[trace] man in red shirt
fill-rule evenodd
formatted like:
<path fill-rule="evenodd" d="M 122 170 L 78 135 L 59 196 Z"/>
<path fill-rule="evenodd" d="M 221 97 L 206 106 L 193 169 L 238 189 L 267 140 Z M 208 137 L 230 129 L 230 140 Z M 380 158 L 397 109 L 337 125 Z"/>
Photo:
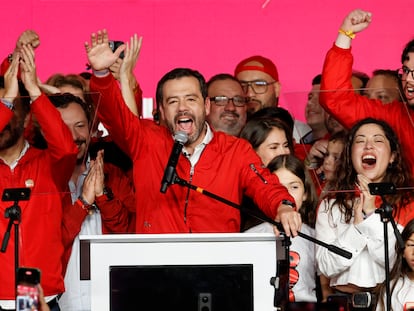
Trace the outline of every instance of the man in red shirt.
<path fill-rule="evenodd" d="M 131 157 L 134 167 L 134 181 L 136 192 L 137 214 L 136 231 L 142 233 L 240 232 L 240 212 L 220 202 L 176 184 L 170 186 L 165 194 L 160 192 L 160 186 L 166 164 L 174 142 L 173 135 L 178 131 L 183 131 L 189 136 L 183 150 L 186 155 L 180 154 L 176 169 L 177 175 L 200 187 L 240 205 L 243 194 L 249 195 L 268 216 L 281 221 L 286 233 L 296 235 L 301 223 L 299 214 L 285 201 L 295 202 L 279 182 L 276 176 L 261 167 L 260 159 L 246 141 L 228 135 L 222 132 L 213 132 L 205 120 L 206 116 L 210 111 L 210 102 L 207 96 L 205 80 L 199 73 L 190 69 L 178 68 L 166 74 L 158 83 L 156 99 L 166 127 L 157 126 L 153 122 L 136 118 L 125 105 L 118 87 L 108 69 L 123 50 L 123 46 L 114 52 L 109 49 L 107 32 L 103 30 L 91 35 L 91 43 L 84 44 L 94 73 L 90 83 L 91 91 L 101 93 L 101 104 L 98 111 L 100 118 L 121 148 Z"/>
<path fill-rule="evenodd" d="M 333 47 L 328 51 L 323 68 L 320 98 L 320 103 L 342 124 L 348 129 L 357 121 L 367 117 L 382 119 L 391 125 L 399 137 L 403 150 L 403 154 L 409 165 L 413 173 L 414 171 L 414 146 L 412 143 L 412 138 L 414 134 L 414 126 L 413 122 L 414 114 L 414 40 L 408 42 L 402 54 L 402 67 L 399 71 L 405 103 L 398 100 L 392 102 L 385 105 L 379 100 L 370 99 L 354 92 L 351 82 L 353 58 L 351 51 L 351 42 L 355 38 L 355 34 L 360 32 L 367 28 L 371 22 L 372 17 L 370 12 L 359 10 L 354 10 L 345 18 L 340 28 L 337 38 Z"/>
<path fill-rule="evenodd" d="M 76 157 L 77 149 L 66 126 L 61 119 L 59 113 L 41 91 L 38 85 L 34 59 L 34 52 L 32 46 L 23 44 L 19 53 L 15 53 L 5 76 L 5 91 L 0 106 L 5 106 L 13 113 L 0 114 L 0 188 L 2 192 L 7 188 L 31 188 L 31 195 L 29 201 L 20 201 L 21 213 L 21 220 L 19 228 L 19 266 L 38 267 L 42 273 L 42 284 L 47 302 L 51 303 L 51 308 L 57 307 L 56 296 L 64 292 L 61 258 L 63 251 L 61 231 L 62 211 L 62 195 L 67 189 L 67 185 Z M 15 233 L 12 229 L 6 252 L 0 254 L 0 307 L 5 310 L 15 308 L 14 300 L 15 296 L 14 263 Z M 36 117 L 41 127 L 48 145 L 48 150 L 40 150 L 30 146 L 24 137 L 24 129 L 27 124 L 29 109 Z M 20 63 L 21 78 L 30 98 L 18 98 L 18 85 L 17 74 Z M 0 216 L 0 235 L 4 235 L 9 219 Z M 10 202 L 0 202 L 0 215 L 5 215 L 5 210 L 10 206 Z"/>

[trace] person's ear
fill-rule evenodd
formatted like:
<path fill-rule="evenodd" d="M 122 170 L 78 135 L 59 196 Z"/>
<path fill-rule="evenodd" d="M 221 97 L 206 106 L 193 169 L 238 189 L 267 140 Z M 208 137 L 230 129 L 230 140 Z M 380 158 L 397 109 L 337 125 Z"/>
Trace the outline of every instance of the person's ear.
<path fill-rule="evenodd" d="M 390 164 L 388 165 L 392 167 L 395 160 L 396 154 L 395 152 L 392 152 L 389 163 Z"/>
<path fill-rule="evenodd" d="M 160 104 L 159 107 L 158 113 L 159 115 L 157 116 L 161 119 L 165 120 L 165 113 L 164 108 L 162 104 Z"/>
<path fill-rule="evenodd" d="M 24 128 L 26 128 L 31 124 L 33 126 L 32 118 L 32 114 L 31 111 L 27 113 L 24 119 Z"/>
<path fill-rule="evenodd" d="M 277 82 L 273 84 L 274 89 L 276 97 L 278 98 L 280 95 L 281 86 L 280 82 Z"/>
<path fill-rule="evenodd" d="M 210 98 L 208 96 L 205 100 L 205 104 L 206 116 L 210 114 L 210 110 L 211 106 Z"/>

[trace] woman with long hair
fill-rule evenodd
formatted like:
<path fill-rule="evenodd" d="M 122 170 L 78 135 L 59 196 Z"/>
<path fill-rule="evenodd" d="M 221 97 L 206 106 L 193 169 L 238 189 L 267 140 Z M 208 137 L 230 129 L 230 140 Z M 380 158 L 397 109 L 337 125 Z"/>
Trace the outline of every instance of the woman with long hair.
<path fill-rule="evenodd" d="M 398 189 L 411 186 L 411 176 L 405 166 L 405 162 L 402 156 L 400 144 L 396 135 L 390 126 L 382 120 L 367 118 L 356 123 L 349 133 L 337 172 L 337 178 L 333 186 L 334 191 L 329 193 L 321 203 L 318 210 L 316 225 L 316 238 L 346 250 L 352 253 L 352 259 L 346 259 L 320 246 L 316 246 L 316 259 L 318 268 L 322 274 L 330 279 L 330 285 L 336 292 L 350 295 L 360 292 L 371 294 L 377 286 L 385 280 L 384 263 L 384 240 L 383 227 L 380 213 L 375 213 L 382 203 L 381 197 L 372 195 L 369 188 L 369 183 L 393 183 Z M 413 217 L 412 206 L 412 197 L 410 192 L 405 191 L 392 195 L 383 196 L 393 208 L 393 215 L 397 223 L 403 226 Z M 395 237 L 390 223 L 388 223 L 389 229 L 389 245 L 394 245 Z M 394 258 L 395 251 L 390 247 L 390 259 Z"/>

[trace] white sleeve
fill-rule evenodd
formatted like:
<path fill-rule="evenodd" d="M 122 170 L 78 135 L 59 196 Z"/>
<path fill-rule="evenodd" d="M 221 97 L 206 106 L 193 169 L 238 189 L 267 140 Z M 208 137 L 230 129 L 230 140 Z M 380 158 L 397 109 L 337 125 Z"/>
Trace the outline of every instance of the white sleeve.
<path fill-rule="evenodd" d="M 322 246 L 316 245 L 316 260 L 319 271 L 324 275 L 331 278 L 336 276 L 346 270 L 350 267 L 366 245 L 367 242 L 363 235 L 358 231 L 352 223 L 346 224 L 339 209 L 336 205 L 333 205 L 333 200 L 323 200 L 319 206 L 315 228 L 316 234 L 316 238 L 328 244 L 331 244 L 348 251 L 352 253 L 352 258 L 348 259 L 334 253 Z"/>

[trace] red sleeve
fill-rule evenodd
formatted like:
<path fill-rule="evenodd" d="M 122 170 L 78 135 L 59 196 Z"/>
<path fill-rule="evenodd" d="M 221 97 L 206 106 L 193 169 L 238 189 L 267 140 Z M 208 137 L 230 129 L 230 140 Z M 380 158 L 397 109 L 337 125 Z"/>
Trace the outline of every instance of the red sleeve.
<path fill-rule="evenodd" d="M 62 231 L 62 241 L 64 248 L 64 252 L 62 258 L 63 276 L 65 273 L 66 267 L 68 263 L 70 256 L 72 248 L 73 242 L 76 237 L 80 232 L 83 221 L 87 217 L 88 213 L 82 208 L 82 204 L 77 200 L 73 205 L 70 193 L 69 192 L 62 198 L 62 205 L 63 209 L 62 214 L 62 223 L 61 227 Z"/>
<path fill-rule="evenodd" d="M 137 110 L 140 117 L 142 117 L 143 113 L 143 108 L 142 93 L 142 89 L 141 89 L 139 84 L 138 83 L 136 87 L 134 90 L 134 94 L 137 107 Z"/>
<path fill-rule="evenodd" d="M 0 132 L 1 132 L 11 119 L 14 116 L 13 111 L 8 108 L 2 103 L 0 103 Z"/>
<path fill-rule="evenodd" d="M 100 93 L 98 113 L 99 118 L 107 129 L 110 134 L 122 150 L 132 159 L 139 148 L 141 135 L 141 123 L 138 117 L 133 114 L 126 105 L 124 101 L 118 84 L 111 74 L 107 76 L 99 79 L 93 75 L 90 81 L 90 88 L 92 92 Z"/>
<path fill-rule="evenodd" d="M 71 132 L 63 121 L 59 112 L 58 111 L 49 100 L 46 95 L 43 94 L 31 103 L 31 109 L 35 115 L 41 128 L 48 145 L 48 151 L 52 160 L 52 165 L 59 168 L 59 174 L 55 174 L 56 181 L 61 189 L 66 189 L 67 184 L 73 172 L 75 164 L 77 152 L 77 147 L 74 142 Z"/>
<path fill-rule="evenodd" d="M 367 117 L 382 119 L 387 118 L 386 116 L 395 104 L 384 105 L 380 100 L 373 100 L 354 92 L 351 80 L 352 75 L 353 57 L 351 53 L 351 49 L 342 49 L 335 45 L 328 51 L 323 68 L 321 85 L 320 102 L 322 106 L 347 128 L 351 127 L 358 121 Z"/>
<path fill-rule="evenodd" d="M 323 69 L 321 85 L 320 104 L 341 123 L 348 128 L 352 127 L 359 120 L 369 117 L 384 120 L 392 127 L 398 136 L 403 150 L 403 154 L 411 170 L 414 175 L 414 146 L 411 142 L 414 134 L 414 125 L 412 121 L 414 117 L 414 110 L 410 108 L 407 109 L 407 104 L 396 101 L 388 104 L 384 104 L 379 100 L 372 100 L 353 91 L 351 81 L 353 58 L 350 49 L 342 49 L 334 45 L 327 54 Z"/>
<path fill-rule="evenodd" d="M 242 179 L 244 183 L 243 188 L 246 189 L 245 193 L 248 197 L 252 198 L 255 204 L 270 218 L 275 219 L 279 205 L 281 204 L 282 200 L 288 200 L 292 202 L 295 202 L 287 190 L 279 181 L 278 177 L 262 166 L 260 158 L 252 148 L 249 143 L 244 141 L 245 145 L 240 153 L 243 154 L 242 173 L 244 175 Z"/>
<path fill-rule="evenodd" d="M 100 210 L 102 219 L 103 229 L 105 233 L 127 233 L 130 222 L 130 213 L 135 212 L 135 201 L 133 184 L 128 176 L 119 168 L 111 164 L 105 163 L 104 172 L 105 170 L 105 185 L 111 189 L 114 196 L 112 200 L 108 201 L 105 195 L 96 198 L 96 203 Z"/>

